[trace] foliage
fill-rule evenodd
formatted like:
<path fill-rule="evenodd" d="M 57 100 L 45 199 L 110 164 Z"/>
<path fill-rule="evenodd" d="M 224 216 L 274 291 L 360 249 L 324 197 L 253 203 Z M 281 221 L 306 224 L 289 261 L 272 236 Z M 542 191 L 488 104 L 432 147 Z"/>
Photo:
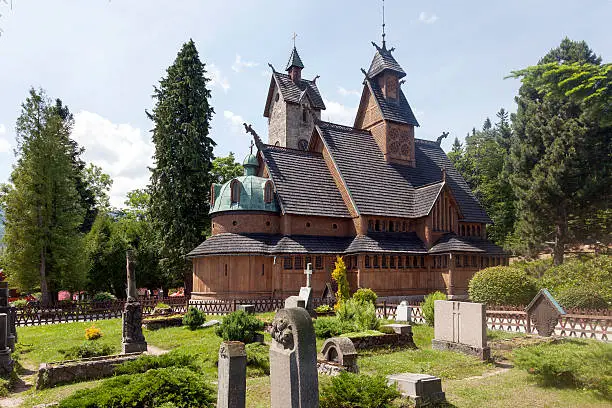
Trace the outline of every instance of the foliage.
<path fill-rule="evenodd" d="M 338 288 L 336 295 L 337 302 L 334 307 L 335 310 L 337 310 L 342 302 L 349 299 L 350 295 L 350 290 L 348 281 L 347 274 L 346 266 L 341 256 L 338 256 L 335 264 L 335 268 L 332 272 L 332 278 L 336 283 Z"/>
<path fill-rule="evenodd" d="M 424 300 L 421 304 L 422 312 L 426 322 L 430 326 L 434 326 L 434 306 L 436 300 L 448 300 L 445 294 L 439 291 L 435 292 L 425 296 Z"/>
<path fill-rule="evenodd" d="M 153 140 L 155 147 L 154 160 L 156 165 L 151 170 L 151 213 L 158 236 L 161 250 L 161 266 L 164 274 L 169 281 L 182 284 L 186 274 L 192 273 L 184 255 L 201 243 L 205 231 L 209 226 L 209 198 L 214 141 L 209 136 L 210 121 L 214 112 L 208 101 L 211 94 L 206 85 L 209 80 L 205 76 L 205 66 L 200 60 L 194 42 L 191 40 L 184 44 L 173 64 L 167 70 L 167 76 L 162 78 L 153 96 L 156 102 L 152 113 L 146 113 L 153 122 Z"/>
<path fill-rule="evenodd" d="M 349 333 L 355 331 L 355 324 L 351 321 L 345 321 L 341 320 L 337 317 L 321 317 L 314 320 L 313 323 L 315 334 L 317 338 L 324 339 L 338 336 L 345 333 Z"/>
<path fill-rule="evenodd" d="M 8 397 L 10 394 L 11 383 L 10 379 L 0 378 L 0 398 Z"/>
<path fill-rule="evenodd" d="M 71 347 L 65 350 L 60 350 L 66 360 L 72 360 L 95 357 L 112 355 L 116 352 L 116 348 L 111 345 L 97 342 L 86 341 L 79 345 Z"/>
<path fill-rule="evenodd" d="M 517 268 L 500 266 L 481 269 L 470 279 L 468 291 L 471 301 L 485 303 L 492 305 L 511 305 L 516 306 L 528 304 L 538 292 L 538 286 L 535 279 L 527 275 L 525 271 Z"/>
<path fill-rule="evenodd" d="M 85 338 L 88 340 L 95 340 L 101 337 L 102 337 L 102 333 L 101 329 L 98 328 L 93 325 L 92 326 L 86 329 L 85 332 Z"/>
<path fill-rule="evenodd" d="M 23 308 L 28 305 L 28 300 L 26 299 L 18 299 L 12 302 L 11 301 L 11 306 L 18 308 Z"/>
<path fill-rule="evenodd" d="M 226 316 L 220 325 L 216 327 L 216 334 L 224 340 L 227 341 L 240 341 L 246 343 L 250 343 L 254 341 L 255 335 L 257 332 L 263 329 L 263 323 L 253 315 L 248 314 L 242 310 L 238 310 Z"/>
<path fill-rule="evenodd" d="M 225 157 L 217 157 L 212 161 L 211 174 L 212 183 L 223 184 L 236 177 L 243 175 L 244 170 L 242 165 L 235 160 L 234 152 L 229 152 L 229 155 Z"/>
<path fill-rule="evenodd" d="M 360 301 L 353 298 L 341 303 L 335 314 L 341 322 L 351 322 L 356 330 L 361 331 L 378 329 L 380 325 L 380 321 L 376 317 L 375 305 L 370 302 Z"/>
<path fill-rule="evenodd" d="M 352 374 L 352 373 L 343 372 L 339 375 L 332 378 L 329 384 L 322 387 L 320 398 L 320 404 L 321 408 L 352 408 L 356 407 L 365 408 L 388 408 L 392 407 L 391 402 L 401 396 L 395 386 L 389 386 L 385 377 L 381 375 L 373 376 Z"/>
<path fill-rule="evenodd" d="M 563 87 L 563 76 L 547 74 L 547 64 L 562 65 L 577 63 L 584 67 L 591 65 L 592 70 L 598 71 L 601 60 L 584 42 L 574 42 L 566 38 L 557 49 L 552 50 L 540 62 L 537 67 L 531 67 L 514 74 L 522 77 L 522 85 L 516 99 L 518 106 L 517 113 L 513 117 L 513 131 L 507 168 L 511 184 L 517 198 L 518 232 L 533 253 L 545 242 L 550 242 L 553 248 L 553 258 L 555 266 L 563 263 L 565 245 L 588 238 L 603 240 L 609 239 L 609 226 L 612 221 L 606 192 L 612 182 L 612 163 L 609 159 L 612 148 L 612 140 L 609 136 L 612 126 L 593 113 L 599 107 L 595 101 L 582 98 L 571 98 L 560 92 L 548 92 L 549 88 Z"/>
<path fill-rule="evenodd" d="M 171 306 L 163 302 L 158 302 L 155 307 L 154 309 L 165 310 L 171 309 Z"/>
<path fill-rule="evenodd" d="M 263 375 L 269 375 L 270 373 L 269 350 L 269 346 L 264 344 L 258 343 L 251 343 L 245 345 L 245 349 L 247 357 L 247 366 L 257 372 Z"/>
<path fill-rule="evenodd" d="M 42 90 L 31 89 L 28 97 L 22 105 L 22 111 L 16 123 L 17 143 L 17 162 L 11 175 L 12 187 L 7 188 L 2 198 L 5 215 L 5 236 L 6 252 L 3 260 L 10 283 L 25 291 L 40 287 L 43 305 L 48 305 L 51 300 L 51 293 L 63 289 L 71 290 L 80 289 L 84 284 L 86 269 L 86 258 L 82 256 L 82 241 L 79 230 L 84 218 L 76 186 L 77 173 L 72 163 L 73 143 L 70 137 L 73 121 L 71 116 L 63 117 Z"/>
<path fill-rule="evenodd" d="M 352 298 L 360 302 L 369 302 L 375 305 L 378 297 L 376 293 L 371 289 L 367 288 L 360 288 L 353 294 Z"/>
<path fill-rule="evenodd" d="M 103 302 L 115 300 L 117 299 L 113 294 L 106 292 L 96 292 L 93 297 L 93 301 L 98 302 Z"/>
<path fill-rule="evenodd" d="M 194 330 L 201 326 L 205 322 L 206 318 L 204 313 L 198 309 L 194 307 L 189 307 L 187 312 L 183 318 L 183 325 L 187 326 L 192 330 Z"/>
<path fill-rule="evenodd" d="M 125 362 L 115 368 L 115 375 L 134 374 L 144 373 L 150 370 L 155 369 L 173 367 L 187 368 L 193 371 L 197 371 L 197 367 L 194 362 L 194 355 L 178 351 L 172 351 L 168 353 L 155 356 L 153 355 L 143 355 L 135 360 Z"/>
<path fill-rule="evenodd" d="M 599 284 L 592 284 L 592 283 L 585 286 L 577 287 L 571 287 L 563 290 L 554 298 L 565 308 L 592 309 L 595 310 L 606 309 L 610 307 L 608 303 L 598 292 Z"/>
<path fill-rule="evenodd" d="M 543 344 L 515 349 L 513 353 L 513 359 L 517 367 L 524 369 L 537 376 L 545 385 L 554 386 L 570 386 L 593 389 L 599 391 L 607 398 L 612 398 L 612 345 L 604 342 L 566 339 L 550 344 Z"/>
<path fill-rule="evenodd" d="M 100 408 L 154 407 L 171 401 L 176 407 L 187 408 L 214 407 L 216 399 L 215 393 L 211 386 L 207 384 L 203 376 L 185 368 L 170 367 L 168 368 L 153 369 L 141 374 L 133 375 L 124 375 L 104 380 L 100 385 L 90 389 L 79 391 L 59 403 L 61 408 Z"/>
<path fill-rule="evenodd" d="M 333 308 L 330 306 L 326 304 L 324 304 L 315 308 L 315 312 L 318 314 L 322 314 L 329 313 L 333 311 Z"/>

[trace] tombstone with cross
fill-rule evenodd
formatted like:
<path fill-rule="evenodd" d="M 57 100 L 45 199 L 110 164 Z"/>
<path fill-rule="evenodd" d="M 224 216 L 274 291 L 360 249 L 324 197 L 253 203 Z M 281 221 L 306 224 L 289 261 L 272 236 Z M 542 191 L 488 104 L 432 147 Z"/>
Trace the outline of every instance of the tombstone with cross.
<path fill-rule="evenodd" d="M 312 296 L 311 277 L 313 273 L 312 263 L 308 263 L 304 272 L 306 276 L 306 286 L 302 286 L 298 296 L 291 296 L 285 300 L 285 308 L 298 307 L 302 307 L 312 312 Z"/>

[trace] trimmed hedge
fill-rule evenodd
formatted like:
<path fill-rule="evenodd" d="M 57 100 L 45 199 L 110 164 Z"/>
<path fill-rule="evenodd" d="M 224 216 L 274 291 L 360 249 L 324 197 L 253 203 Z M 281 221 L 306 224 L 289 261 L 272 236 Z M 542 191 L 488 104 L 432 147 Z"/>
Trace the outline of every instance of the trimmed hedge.
<path fill-rule="evenodd" d="M 105 356 L 111 355 L 116 352 L 115 347 L 109 344 L 105 344 L 94 341 L 84 341 L 81 345 L 72 347 L 68 349 L 64 350 L 59 350 L 63 355 L 66 360 L 74 360 L 86 358 Z"/>
<path fill-rule="evenodd" d="M 497 266 L 480 270 L 474 275 L 469 284 L 469 296 L 472 301 L 484 303 L 492 305 L 500 305 L 513 306 L 526 305 L 532 300 L 539 290 L 537 282 L 534 278 L 528 275 L 524 270 L 512 267 Z"/>
<path fill-rule="evenodd" d="M 360 288 L 353 294 L 352 298 L 358 301 L 363 302 L 369 302 L 375 305 L 378 297 L 376 293 L 371 289 L 367 288 Z"/>
<path fill-rule="evenodd" d="M 565 308 L 590 309 L 607 309 L 609 306 L 605 299 L 598 292 L 600 286 L 591 284 L 580 287 L 570 287 L 565 289 L 555 296 L 556 300 Z"/>
<path fill-rule="evenodd" d="M 143 355 L 135 360 L 126 362 L 116 367 L 114 371 L 115 375 L 136 374 L 144 373 L 152 369 L 156 369 L 172 367 L 179 367 L 189 369 L 196 372 L 198 368 L 195 362 L 195 356 L 177 351 L 172 351 L 165 354 L 155 356 L 153 355 Z"/>
<path fill-rule="evenodd" d="M 355 325 L 351 322 L 342 321 L 336 317 L 321 317 L 314 320 L 313 323 L 316 337 L 321 339 L 325 339 L 338 336 L 342 334 L 351 332 L 355 331 Z"/>
<path fill-rule="evenodd" d="M 435 300 L 447 300 L 447 296 L 443 293 L 439 291 L 435 292 L 425 296 L 424 300 L 421 304 L 423 316 L 426 322 L 430 326 L 434 326 L 434 304 Z"/>

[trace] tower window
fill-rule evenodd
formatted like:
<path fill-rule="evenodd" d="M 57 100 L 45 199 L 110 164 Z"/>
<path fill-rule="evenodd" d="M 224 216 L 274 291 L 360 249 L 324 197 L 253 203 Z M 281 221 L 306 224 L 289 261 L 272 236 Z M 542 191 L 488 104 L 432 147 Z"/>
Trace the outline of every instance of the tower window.
<path fill-rule="evenodd" d="M 275 101 L 278 102 L 279 100 L 279 94 L 277 93 L 275 97 Z"/>
<path fill-rule="evenodd" d="M 374 255 L 373 260 L 373 265 L 376 269 L 379 265 L 378 256 L 376 255 Z"/>
<path fill-rule="evenodd" d="M 232 223 L 233 226 L 236 226 L 237 225 L 237 221 L 235 219 Z"/>
<path fill-rule="evenodd" d="M 306 222 L 306 227 L 309 228 L 310 228 L 311 224 L 310 222 Z"/>
<path fill-rule="evenodd" d="M 269 203 L 268 204 L 272 202 L 273 192 L 272 185 L 271 181 L 267 181 L 265 185 L 264 194 L 264 199 L 265 203 Z"/>
<path fill-rule="evenodd" d="M 370 257 L 371 256 L 367 255 L 365 257 L 365 268 L 370 268 Z"/>
<path fill-rule="evenodd" d="M 297 256 L 295 257 L 294 268 L 297 269 L 302 269 L 303 267 L 303 260 L 301 256 Z"/>
<path fill-rule="evenodd" d="M 240 183 L 237 179 L 232 180 L 232 181 L 230 185 L 231 191 L 231 202 L 234 203 L 239 203 L 240 199 Z"/>

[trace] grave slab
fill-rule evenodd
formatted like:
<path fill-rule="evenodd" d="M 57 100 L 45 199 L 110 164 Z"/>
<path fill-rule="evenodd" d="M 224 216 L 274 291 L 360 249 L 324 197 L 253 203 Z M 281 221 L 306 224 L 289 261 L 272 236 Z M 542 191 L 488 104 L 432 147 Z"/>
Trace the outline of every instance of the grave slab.
<path fill-rule="evenodd" d="M 407 373 L 401 374 L 394 374 L 387 377 L 388 383 L 397 385 L 398 389 L 402 395 L 410 397 L 415 403 L 415 407 L 422 407 L 445 401 L 445 396 L 441 386 L 441 379 L 437 377 L 425 374 Z"/>

